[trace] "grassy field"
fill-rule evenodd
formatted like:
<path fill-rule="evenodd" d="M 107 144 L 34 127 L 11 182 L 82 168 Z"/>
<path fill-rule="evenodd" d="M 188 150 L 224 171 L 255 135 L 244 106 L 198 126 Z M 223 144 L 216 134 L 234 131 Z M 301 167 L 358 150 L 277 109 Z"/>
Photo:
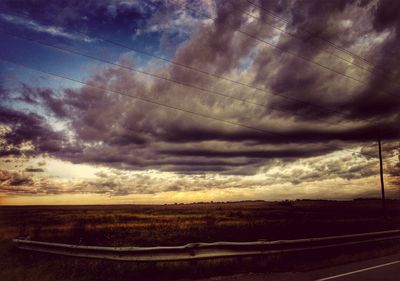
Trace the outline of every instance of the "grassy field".
<path fill-rule="evenodd" d="M 389 200 L 387 218 L 383 219 L 380 200 L 328 201 L 299 200 L 299 201 L 270 202 L 204 203 L 179 205 L 125 205 L 103 206 L 0 206 L 0 280 L 90 280 L 96 276 L 95 280 L 126 280 L 134 276 L 146 280 L 163 280 L 156 277 L 161 270 L 165 279 L 185 276 L 185 272 L 191 276 L 203 277 L 205 273 L 190 264 L 158 264 L 156 269 L 151 265 L 142 265 L 77 259 L 17 251 L 9 241 L 16 236 L 28 236 L 33 240 L 49 241 L 89 245 L 130 246 L 179 245 L 192 242 L 271 240 L 326 236 L 393 229 L 400 228 L 400 201 Z M 262 260 L 249 259 L 247 263 L 242 259 L 239 266 L 235 260 L 205 262 L 207 269 L 214 268 L 214 272 L 225 274 L 235 267 L 244 270 L 259 270 L 268 265 L 269 270 L 282 268 L 282 264 L 290 264 L 294 265 L 293 261 L 282 262 L 282 257 L 269 257 Z M 382 255 L 396 250 L 391 246 L 384 250 L 382 245 L 374 249 L 375 255 Z M 342 263 L 347 259 L 332 252 L 331 259 Z M 359 249 L 353 258 L 363 258 L 363 249 Z M 324 262 L 329 254 L 324 252 Z M 365 254 L 371 256 L 370 248 Z M 292 255 L 289 259 L 299 260 Z M 324 265 L 319 261 L 319 267 Z"/>

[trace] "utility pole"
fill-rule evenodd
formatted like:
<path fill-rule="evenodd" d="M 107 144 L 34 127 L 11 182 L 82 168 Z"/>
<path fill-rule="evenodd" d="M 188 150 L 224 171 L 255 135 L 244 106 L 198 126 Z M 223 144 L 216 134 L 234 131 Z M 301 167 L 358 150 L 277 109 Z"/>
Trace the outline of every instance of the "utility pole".
<path fill-rule="evenodd" d="M 381 140 L 379 138 L 378 143 L 379 151 L 380 169 L 380 173 L 381 189 L 382 201 L 383 213 L 386 218 L 386 208 L 385 195 L 384 186 L 383 169 L 382 152 L 381 144 Z"/>

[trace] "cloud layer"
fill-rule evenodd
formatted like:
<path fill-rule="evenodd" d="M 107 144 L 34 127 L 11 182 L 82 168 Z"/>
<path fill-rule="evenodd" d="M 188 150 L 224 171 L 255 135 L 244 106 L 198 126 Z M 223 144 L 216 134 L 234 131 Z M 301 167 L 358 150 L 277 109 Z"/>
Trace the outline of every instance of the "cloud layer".
<path fill-rule="evenodd" d="M 143 8 L 135 2 L 99 2 L 95 4 L 91 1 L 64 9 L 62 15 L 53 19 L 39 15 L 27 3 L 26 8 L 33 20 L 29 26 L 47 26 L 59 24 L 62 31 L 72 30 L 73 20 L 90 32 L 102 27 L 95 15 L 100 13 L 121 28 L 133 14 L 135 19 L 122 33 L 143 36 L 159 32 L 158 50 L 173 45 L 165 54 L 175 65 L 151 57 L 144 63 L 128 49 L 113 63 L 121 66 L 103 64 L 91 73 L 83 85 L 58 88 L 25 83 L 17 86 L 17 91 L 4 86 L 0 92 L 3 102 L 0 108 L 1 157 L 33 157 L 44 155 L 78 164 L 98 165 L 120 170 L 174 172 L 177 181 L 181 176 L 185 178 L 184 188 L 174 184 L 159 189 L 160 183 L 149 178 L 133 180 L 135 188 L 115 176 L 100 177 L 95 181 L 83 181 L 68 191 L 120 195 L 131 192 L 148 193 L 171 190 L 181 191 L 192 184 L 201 189 L 207 189 L 213 179 L 192 181 L 187 178 L 207 174 L 225 176 L 226 180 L 217 183 L 229 186 L 230 177 L 261 175 L 280 165 L 303 162 L 312 169 L 288 169 L 273 173 L 274 182 L 265 181 L 254 185 L 312 183 L 337 178 L 353 180 L 371 177 L 377 172 L 368 159 L 376 156 L 375 150 L 369 151 L 368 145 L 380 138 L 388 143 L 384 152 L 393 158 L 398 148 L 394 141 L 399 138 L 400 110 L 399 86 L 397 82 L 400 35 L 399 7 L 392 1 L 299 1 L 289 1 L 231 2 L 221 0 L 212 5 L 205 1 L 184 4 L 175 2 L 146 4 Z M 2 186 L 32 185 L 31 180 L 4 170 L 1 175 Z M 343 148 L 361 150 L 344 161 L 333 152 Z M 290 20 L 287 24 L 267 14 L 265 10 L 272 11 Z M 351 55 L 332 46 L 332 42 L 354 52 L 366 60 Z M 181 109 L 175 110 L 128 97 L 132 96 Z M 183 6 L 202 7 L 200 14 L 177 8 Z M 323 155 L 336 155 L 323 166 L 318 163 Z M 131 70 L 138 69 L 167 79 L 159 79 Z M 26 172 L 41 173 L 43 168 L 29 167 Z M 398 166 L 393 165 L 390 174 L 398 178 Z M 208 116 L 225 122 L 203 118 L 198 115 Z M 244 124 L 244 126 L 229 125 L 227 122 Z M 177 43 L 176 34 L 183 34 Z M 96 9 L 91 15 L 89 6 Z M 98 44 L 90 39 L 87 44 Z M 14 10 L 10 3 L 7 9 Z M 223 97 L 214 93 L 236 98 Z M 21 110 L 25 106 L 30 110 Z"/>

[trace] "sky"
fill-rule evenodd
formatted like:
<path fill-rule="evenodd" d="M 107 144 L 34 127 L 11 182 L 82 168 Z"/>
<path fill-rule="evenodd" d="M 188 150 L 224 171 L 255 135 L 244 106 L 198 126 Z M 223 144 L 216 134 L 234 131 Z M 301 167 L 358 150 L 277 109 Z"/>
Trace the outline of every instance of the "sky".
<path fill-rule="evenodd" d="M 255 0 L 220 1 L 204 0 L 88 0 L 84 1 L 4 0 L 0 5 L 0 205 L 56 204 L 152 204 L 212 201 L 321 199 L 342 200 L 380 196 L 379 162 L 377 140 L 382 140 L 386 197 L 400 199 L 400 48 L 400 2 L 393 0 L 326 1 L 310 0 L 259 1 Z"/>

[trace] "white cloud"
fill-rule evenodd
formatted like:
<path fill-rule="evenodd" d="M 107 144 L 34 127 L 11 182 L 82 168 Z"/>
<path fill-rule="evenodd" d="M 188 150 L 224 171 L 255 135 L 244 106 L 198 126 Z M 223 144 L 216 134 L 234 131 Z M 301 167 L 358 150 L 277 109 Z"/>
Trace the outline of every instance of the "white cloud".
<path fill-rule="evenodd" d="M 37 22 L 33 20 L 29 20 L 22 18 L 6 14 L 0 13 L 0 18 L 10 23 L 24 27 L 32 30 L 36 32 L 49 34 L 49 35 L 62 37 L 73 40 L 77 40 L 87 42 L 91 42 L 96 40 L 83 35 L 66 32 L 62 27 L 41 25 Z"/>

